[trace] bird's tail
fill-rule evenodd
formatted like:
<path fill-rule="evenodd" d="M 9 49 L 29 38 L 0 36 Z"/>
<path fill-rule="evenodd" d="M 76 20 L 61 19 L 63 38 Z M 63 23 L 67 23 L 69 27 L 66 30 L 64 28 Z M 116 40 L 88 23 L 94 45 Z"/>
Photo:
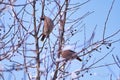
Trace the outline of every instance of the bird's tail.
<path fill-rule="evenodd" d="M 44 40 L 46 36 L 47 35 L 42 34 L 41 41 L 45 41 Z"/>
<path fill-rule="evenodd" d="M 77 58 L 77 60 L 82 61 L 82 59 L 81 59 L 77 56 L 76 60 Z"/>

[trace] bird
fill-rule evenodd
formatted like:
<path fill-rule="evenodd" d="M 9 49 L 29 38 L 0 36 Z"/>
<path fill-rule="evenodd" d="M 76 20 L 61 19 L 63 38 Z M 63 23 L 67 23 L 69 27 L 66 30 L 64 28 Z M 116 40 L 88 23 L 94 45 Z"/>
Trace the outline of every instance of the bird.
<path fill-rule="evenodd" d="M 52 19 L 46 16 L 43 16 L 45 17 L 41 19 L 45 21 L 44 22 L 43 31 L 41 35 L 42 35 L 41 40 L 41 41 L 45 41 L 43 40 L 47 37 L 49 37 L 49 35 L 52 31 L 54 27 L 54 24 Z"/>
<path fill-rule="evenodd" d="M 65 50 L 61 52 L 62 57 L 66 59 L 66 60 L 75 59 L 76 59 L 81 62 L 83 60 L 81 59 L 77 56 L 76 52 L 73 51 L 69 49 L 67 50 Z"/>

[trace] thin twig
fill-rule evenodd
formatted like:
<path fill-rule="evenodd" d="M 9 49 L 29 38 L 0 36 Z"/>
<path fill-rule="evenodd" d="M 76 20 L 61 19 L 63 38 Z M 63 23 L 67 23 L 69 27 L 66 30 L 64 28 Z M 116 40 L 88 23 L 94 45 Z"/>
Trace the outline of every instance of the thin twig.
<path fill-rule="evenodd" d="M 106 20 L 104 24 L 103 37 L 103 42 L 104 44 L 105 35 L 107 24 L 107 23 L 109 19 L 110 14 L 112 10 L 115 0 L 113 0 L 111 6 L 107 15 L 107 16 Z"/>

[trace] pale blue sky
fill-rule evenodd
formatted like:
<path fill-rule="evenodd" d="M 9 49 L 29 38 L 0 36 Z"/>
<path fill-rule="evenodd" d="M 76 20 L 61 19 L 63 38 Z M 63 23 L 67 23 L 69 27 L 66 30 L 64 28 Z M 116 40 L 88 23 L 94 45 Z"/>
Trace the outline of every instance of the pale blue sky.
<path fill-rule="evenodd" d="M 83 15 L 87 12 L 90 11 L 90 12 L 93 11 L 95 12 L 85 18 L 80 26 L 82 26 L 84 23 L 86 27 L 86 36 L 87 40 L 89 39 L 95 26 L 97 25 L 97 27 L 95 31 L 95 36 L 93 42 L 95 42 L 102 39 L 103 29 L 107 14 L 112 2 L 112 0 L 91 0 L 90 2 L 82 6 L 81 7 L 72 17 L 75 18 L 79 16 L 79 17 Z M 116 80 L 117 77 L 120 77 L 120 68 L 119 68 L 115 65 L 111 65 L 113 66 L 99 68 L 93 69 L 90 70 L 89 73 L 86 73 L 83 78 L 79 79 L 82 80 L 110 80 L 110 74 L 112 74 L 112 80 Z M 106 37 L 117 31 L 119 28 L 120 30 L 120 0 L 115 0 L 115 2 L 111 13 L 107 24 L 106 33 Z M 104 60 L 95 65 L 96 66 L 105 65 L 103 64 L 113 63 L 114 61 L 113 62 L 112 54 L 117 55 L 120 59 L 120 52 L 119 45 L 120 47 L 120 42 L 116 42 L 118 43 L 113 44 L 111 48 L 111 50 L 114 46 L 115 48 L 111 54 L 112 55 L 107 56 Z M 104 46 L 103 47 L 101 53 L 95 52 L 90 56 L 92 56 L 91 60 L 88 64 L 88 65 L 95 61 L 99 59 L 106 54 L 106 53 L 110 51 Z M 71 72 L 72 72 L 79 69 L 82 63 L 78 62 L 77 60 L 73 60 L 70 65 L 69 70 Z M 84 35 L 83 37 L 84 32 L 83 31 L 75 35 L 71 40 L 71 42 L 73 42 L 79 39 L 80 40 L 81 40 L 78 45 L 79 47 L 79 44 L 83 44 L 84 40 Z M 9 20 L 8 17 L 10 17 L 9 13 L 6 13 L 4 16 L 5 26 L 7 26 L 12 23 L 12 20 Z M 41 15 L 40 12 L 41 7 L 39 6 L 39 2 L 37 5 L 37 9 L 39 10 L 36 15 L 37 17 L 37 19 L 39 19 Z M 20 77 L 23 77 L 23 72 L 17 73 L 15 71 L 15 76 L 19 75 L 19 77 L 16 78 L 16 80 L 21 80 Z M 72 3 L 76 4 L 75 3 L 83 1 L 83 2 L 86 0 L 71 0 L 71 4 Z M 45 14 L 50 17 L 53 18 L 53 14 L 52 16 L 49 11 L 45 11 Z M 28 11 L 31 13 L 32 13 L 31 10 L 32 12 L 31 6 L 27 6 L 26 9 Z M 120 33 L 119 35 L 118 35 L 111 39 L 114 40 L 120 39 Z M 25 14 L 27 16 L 23 18 L 28 21 L 32 18 L 31 17 Z M 16 4 L 17 2 L 17 4 L 21 3 L 20 4 L 24 3 L 24 0 L 17 0 Z M 5 76 L 7 76 L 5 80 L 8 80 L 9 74 L 4 73 Z M 49 6 L 50 10 L 52 8 L 53 10 L 54 6 L 54 3 L 52 7 L 52 5 Z M 30 37 L 28 41 L 31 42 L 32 42 L 32 37 Z M 20 8 L 18 7 L 16 7 L 16 11 L 19 11 Z M 15 59 L 21 61 L 23 60 L 19 60 L 18 55 Z M 75 50 L 78 51 L 80 51 L 80 48 L 79 48 Z M 27 26 L 30 25 L 26 23 L 25 25 Z M 94 74 L 90 76 L 90 73 Z M 13 77 L 10 79 L 13 80 Z M 5 63 L 0 62 L 3 64 Z M 4 17 L 0 18 L 3 19 L 3 18 Z M 53 37 L 49 38 L 52 39 L 52 38 Z M 33 28 L 32 26 L 31 29 Z M 53 41 L 55 40 L 50 40 Z M 65 79 L 68 80 L 70 79 Z M 64 0 L 60 0 L 62 1 Z M 56 11 L 56 8 L 55 9 Z"/>

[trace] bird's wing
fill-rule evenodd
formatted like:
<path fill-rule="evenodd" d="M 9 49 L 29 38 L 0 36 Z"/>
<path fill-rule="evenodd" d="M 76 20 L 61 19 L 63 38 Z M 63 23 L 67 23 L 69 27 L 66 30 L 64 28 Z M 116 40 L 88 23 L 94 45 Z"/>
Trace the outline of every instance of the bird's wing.
<path fill-rule="evenodd" d="M 75 53 L 77 53 L 71 50 L 69 50 L 70 52 Z"/>

